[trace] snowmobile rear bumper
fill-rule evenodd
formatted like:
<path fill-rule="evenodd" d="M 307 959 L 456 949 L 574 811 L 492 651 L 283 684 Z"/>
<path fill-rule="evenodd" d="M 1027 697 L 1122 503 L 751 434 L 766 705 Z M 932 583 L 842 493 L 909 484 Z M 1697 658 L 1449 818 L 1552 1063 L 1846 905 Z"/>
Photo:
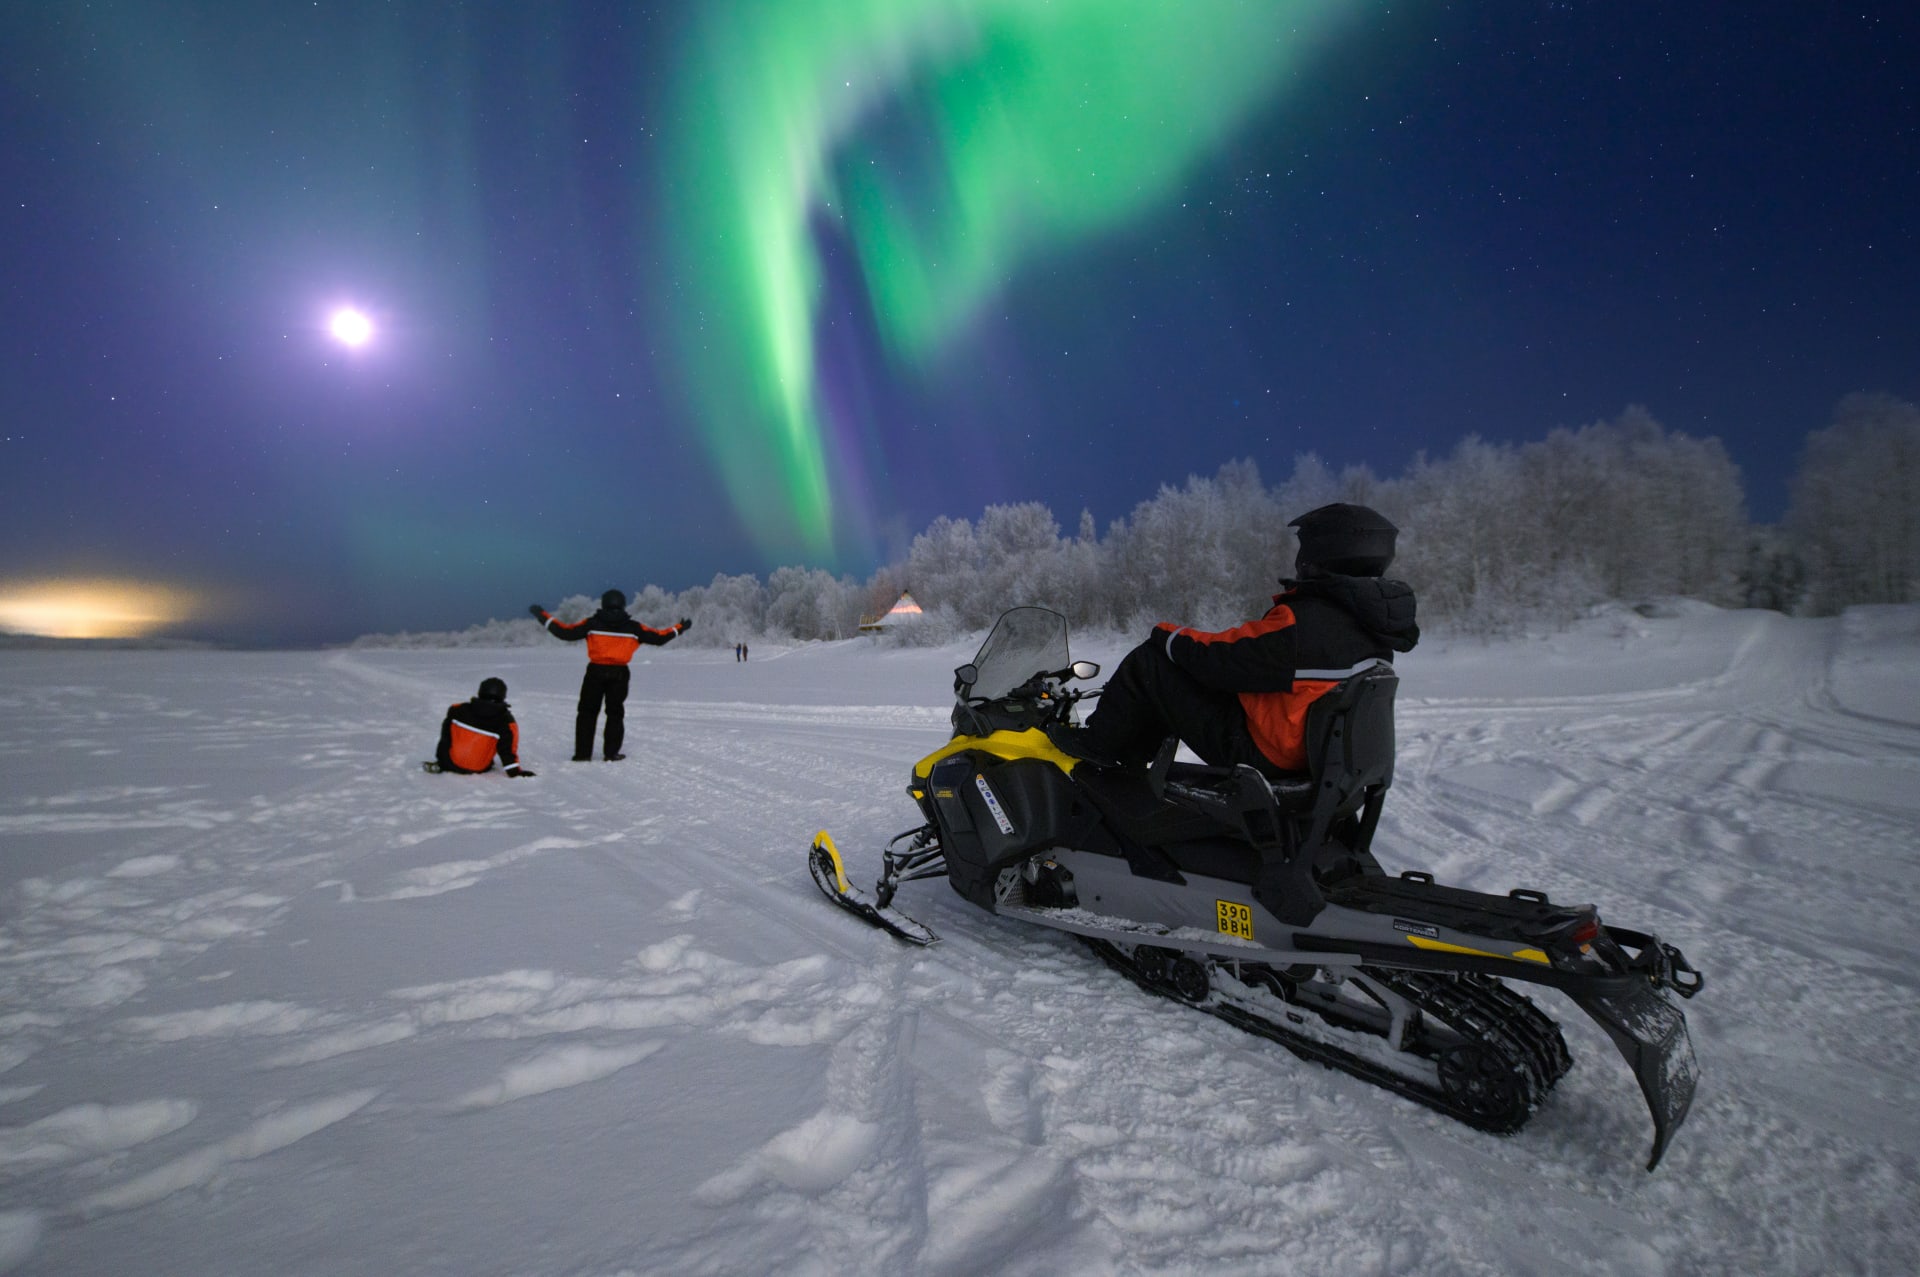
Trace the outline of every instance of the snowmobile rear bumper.
<path fill-rule="evenodd" d="M 1582 987 L 1566 989 L 1570 998 L 1608 1033 L 1639 1083 L 1654 1123 L 1654 1140 L 1647 1166 L 1649 1172 L 1657 1166 L 1672 1137 L 1689 1112 L 1697 1081 L 1697 1065 L 1684 1014 L 1647 980 L 1637 975 L 1596 980 Z"/>
<path fill-rule="evenodd" d="M 1647 1167 L 1650 1172 L 1658 1164 L 1672 1136 L 1689 1112 L 1698 1077 L 1698 1068 L 1684 1014 L 1661 990 L 1669 988 L 1684 998 L 1692 998 L 1704 985 L 1704 979 L 1677 948 L 1649 934 L 1609 927 L 1606 935 L 1626 963 L 1626 975 L 1591 979 L 1563 986 L 1565 993 L 1609 1034 L 1638 1081 L 1654 1121 L 1655 1136 Z"/>

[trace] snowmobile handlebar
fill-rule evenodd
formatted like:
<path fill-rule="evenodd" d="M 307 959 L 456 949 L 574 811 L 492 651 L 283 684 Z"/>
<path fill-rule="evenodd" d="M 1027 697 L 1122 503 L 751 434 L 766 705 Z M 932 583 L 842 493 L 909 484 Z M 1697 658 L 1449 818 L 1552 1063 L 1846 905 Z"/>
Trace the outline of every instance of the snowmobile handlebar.
<path fill-rule="evenodd" d="M 1024 684 L 1010 690 L 1007 694 L 1007 699 L 1053 709 L 1058 717 L 1064 720 L 1069 709 L 1079 701 L 1097 696 L 1100 689 L 1070 689 L 1064 685 L 1069 679 L 1081 676 L 1075 671 L 1082 666 L 1091 666 L 1097 674 L 1098 666 L 1088 662 L 1077 662 L 1075 667 L 1060 671 L 1037 673 Z"/>
<path fill-rule="evenodd" d="M 1075 661 L 1065 668 L 1053 671 L 1037 671 L 1024 682 L 1013 687 L 996 697 L 978 697 L 970 695 L 979 677 L 979 668 L 970 662 L 955 669 L 954 690 L 958 699 L 967 704 L 984 704 L 996 699 L 1029 702 L 1063 700 L 1070 704 L 1081 699 L 1098 694 L 1099 689 L 1067 691 L 1064 685 L 1071 679 L 1090 679 L 1098 676 L 1101 667 L 1095 662 Z"/>

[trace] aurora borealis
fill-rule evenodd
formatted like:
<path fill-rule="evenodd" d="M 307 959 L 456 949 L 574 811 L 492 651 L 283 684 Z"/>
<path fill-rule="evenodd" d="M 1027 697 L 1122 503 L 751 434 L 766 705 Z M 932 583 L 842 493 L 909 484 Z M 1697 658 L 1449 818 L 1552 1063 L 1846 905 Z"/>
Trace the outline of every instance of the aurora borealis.
<path fill-rule="evenodd" d="M 1299 0 L 1262 3 L 1113 5 L 1110 0 L 858 0 L 735 0 L 703 6 L 693 50 L 679 68 L 682 118 L 696 122 L 675 141 L 673 230 L 709 317 L 686 348 L 700 388 L 711 447 L 736 502 L 765 546 L 799 543 L 816 559 L 833 557 L 837 505 L 864 496 L 857 470 L 862 422 L 839 420 L 819 389 L 813 329 L 824 283 L 818 237 L 837 233 L 847 240 L 887 354 L 910 365 L 933 356 L 944 339 L 971 320 L 990 293 L 1034 256 L 1106 230 L 1168 198 L 1226 133 L 1264 102 L 1354 6 Z"/>
<path fill-rule="evenodd" d="M 1830 13 L 1779 0 L 1743 7 L 1739 21 L 1652 0 L 1490 6 L 1369 0 L 776 0 L 525 5 L 364 0 L 40 0 L 0 11 L 0 598 L 91 581 L 203 602 L 169 630 L 272 643 L 467 625 L 563 596 L 807 565 L 865 577 L 938 516 L 977 518 L 986 505 L 1042 501 L 1070 528 L 1088 510 L 1102 528 L 1163 485 L 1247 456 L 1275 480 L 1302 451 L 1391 474 L 1470 435 L 1519 441 L 1644 405 L 1667 427 L 1725 438 L 1763 519 L 1779 514 L 1799 441 L 1852 389 L 1920 398 L 1920 256 L 1910 211 L 1920 202 L 1920 18 L 1888 0 Z"/>

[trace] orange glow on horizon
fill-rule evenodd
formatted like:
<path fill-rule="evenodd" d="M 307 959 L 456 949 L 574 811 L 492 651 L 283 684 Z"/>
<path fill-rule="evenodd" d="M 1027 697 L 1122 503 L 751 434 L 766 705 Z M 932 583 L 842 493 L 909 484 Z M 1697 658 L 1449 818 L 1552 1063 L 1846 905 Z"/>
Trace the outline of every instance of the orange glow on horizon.
<path fill-rule="evenodd" d="M 54 638 L 142 638 L 192 617 L 200 604 L 195 594 L 179 588 L 138 581 L 95 579 L 91 580 L 54 580 L 0 584 L 0 631 Z"/>

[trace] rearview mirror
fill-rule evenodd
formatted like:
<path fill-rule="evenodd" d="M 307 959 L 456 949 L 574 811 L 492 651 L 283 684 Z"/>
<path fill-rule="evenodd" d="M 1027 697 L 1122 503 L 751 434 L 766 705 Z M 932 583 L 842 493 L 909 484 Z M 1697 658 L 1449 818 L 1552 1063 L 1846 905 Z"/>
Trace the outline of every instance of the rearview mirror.
<path fill-rule="evenodd" d="M 977 680 L 979 671 L 976 665 L 970 662 L 960 666 L 954 671 L 956 688 L 969 688 L 974 685 Z"/>
<path fill-rule="evenodd" d="M 1074 661 L 1070 668 L 1073 677 L 1084 680 L 1090 680 L 1099 674 L 1101 668 L 1098 663 L 1087 661 Z"/>

